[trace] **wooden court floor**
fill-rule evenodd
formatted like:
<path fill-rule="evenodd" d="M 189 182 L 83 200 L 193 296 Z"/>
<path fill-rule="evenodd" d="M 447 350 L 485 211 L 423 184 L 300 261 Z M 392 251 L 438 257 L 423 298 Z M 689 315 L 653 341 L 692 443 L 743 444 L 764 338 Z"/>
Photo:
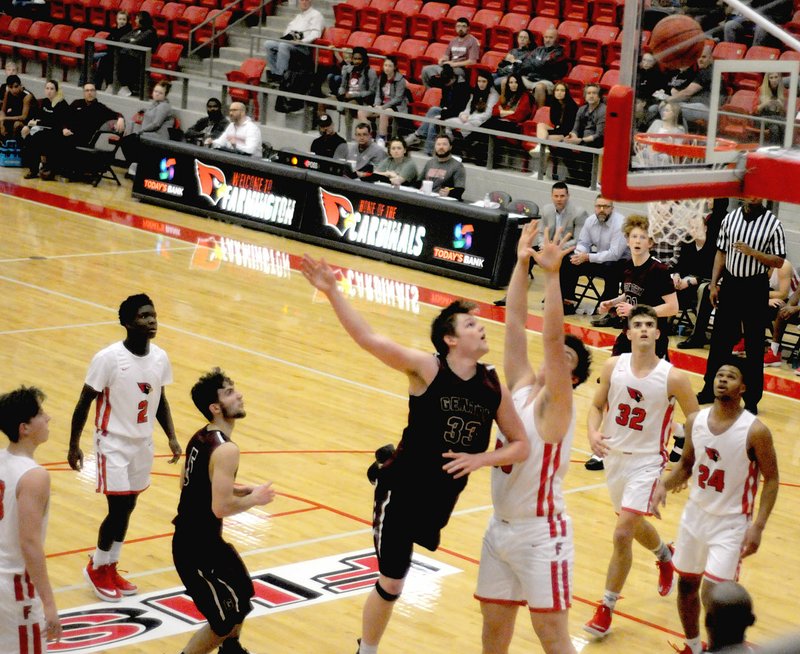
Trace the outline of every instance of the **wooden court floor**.
<path fill-rule="evenodd" d="M 129 294 L 145 291 L 155 300 L 160 324 L 157 342 L 171 357 L 176 382 L 166 390 L 182 444 L 204 423 L 189 399 L 189 388 L 203 371 L 221 365 L 244 393 L 248 414 L 234 433 L 243 453 L 239 475 L 243 481 L 272 480 L 279 494 L 273 505 L 227 520 L 227 537 L 238 547 L 251 571 L 271 571 L 262 608 L 246 624 L 243 642 L 254 654 L 352 653 L 359 631 L 363 595 L 350 590 L 364 581 L 348 555 L 370 551 L 371 489 L 364 474 L 376 447 L 397 439 L 405 422 L 406 380 L 354 347 L 334 320 L 333 313 L 297 271 L 297 256 L 307 251 L 345 269 L 344 288 L 375 328 L 410 346 L 432 350 L 427 335 L 431 318 L 452 295 L 480 301 L 492 350 L 486 361 L 502 363 L 502 311 L 490 306 L 498 292 L 221 223 L 156 208 L 130 200 L 129 186 L 88 186 L 23 181 L 19 170 L 0 169 L 3 197 L 0 283 L 5 309 L 0 329 L 0 352 L 5 390 L 21 383 L 39 385 L 47 392 L 52 434 L 38 457 L 51 471 L 52 496 L 47 544 L 48 563 L 60 611 L 69 617 L 71 642 L 54 650 L 158 654 L 179 652 L 194 627 L 181 600 L 170 552 L 171 524 L 178 498 L 178 467 L 168 465 L 166 439 L 157 428 L 155 475 L 134 513 L 121 566 L 140 587 L 143 605 L 97 605 L 80 574 L 92 550 L 105 502 L 95 492 L 91 461 L 79 475 L 65 463 L 71 414 L 93 353 L 124 335 L 116 319 L 117 304 Z M 602 593 L 614 519 L 601 473 L 586 471 L 585 417 L 593 384 L 587 383 L 577 391 L 578 431 L 566 485 L 576 540 L 574 600 L 569 623 L 578 650 L 586 652 L 670 652 L 668 641 L 679 642 L 680 627 L 673 597 L 658 597 L 653 557 L 639 548 L 610 636 L 602 642 L 587 642 L 581 629 Z M 398 607 L 380 651 L 399 654 L 480 652 L 480 611 L 472 597 L 483 530 L 491 513 L 488 470 L 474 474 L 436 553 L 420 550 L 426 561 Z M 800 496 L 800 441 L 797 436 L 797 379 L 788 371 L 778 374 L 759 408 L 776 441 L 783 486 L 759 553 L 745 563 L 740 580 L 753 594 L 758 621 L 749 638 L 759 644 L 800 626 L 800 527 L 797 519 Z M 329 583 L 325 602 L 300 588 L 273 582 L 344 571 L 353 584 Z M 540 652 L 525 614 L 521 612 L 512 653 Z M 674 538 L 684 496 L 671 496 L 660 529 L 665 540 Z M 608 345 L 610 336 L 589 328 L 587 317 L 569 319 L 591 344 Z M 535 283 L 530 295 L 534 327 L 541 294 Z M 147 612 L 157 605 L 164 624 L 155 630 Z M 532 331 L 529 338 L 534 359 L 540 355 L 540 337 Z M 607 348 L 595 348 L 595 370 L 607 356 Z M 697 370 L 698 359 L 688 355 L 675 360 Z M 85 429 L 82 444 L 89 459 L 91 432 Z M 197 237 L 211 248 L 196 248 Z"/>

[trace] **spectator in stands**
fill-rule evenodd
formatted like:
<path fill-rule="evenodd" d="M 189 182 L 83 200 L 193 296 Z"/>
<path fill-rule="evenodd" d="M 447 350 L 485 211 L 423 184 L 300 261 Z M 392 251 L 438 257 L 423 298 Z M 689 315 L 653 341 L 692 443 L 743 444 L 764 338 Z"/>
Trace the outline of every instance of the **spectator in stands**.
<path fill-rule="evenodd" d="M 209 138 L 214 139 L 218 138 L 225 130 L 229 124 L 229 120 L 224 115 L 221 101 L 217 97 L 212 97 L 208 99 L 206 106 L 207 116 L 199 120 L 185 131 L 185 141 L 198 145 L 204 144 L 205 140 Z"/>
<path fill-rule="evenodd" d="M 49 174 L 47 157 L 46 153 L 52 150 L 52 144 L 62 137 L 62 131 L 67 119 L 69 109 L 56 80 L 50 79 L 45 84 L 45 97 L 40 106 L 38 118 L 31 119 L 21 132 L 23 140 L 22 153 L 22 165 L 29 168 L 29 173 L 25 175 L 25 179 L 31 179 L 39 176 L 40 163 L 43 172 Z"/>
<path fill-rule="evenodd" d="M 683 0 L 681 4 L 683 5 L 683 13 L 694 18 L 699 22 L 704 32 L 708 33 L 716 31 L 725 19 L 725 9 L 726 5 L 720 3 L 716 0 Z"/>
<path fill-rule="evenodd" d="M 469 99 L 470 90 L 468 85 L 459 79 L 455 71 L 449 64 L 444 64 L 440 75 L 432 80 L 433 87 L 441 87 L 442 92 L 439 106 L 428 108 L 425 118 L 445 120 L 457 117 L 465 108 Z M 440 126 L 430 122 L 422 122 L 415 132 L 408 135 L 405 141 L 409 147 L 416 145 L 423 138 L 425 142 L 424 151 L 427 156 L 431 156 L 433 152 L 435 139 L 441 130 Z"/>
<path fill-rule="evenodd" d="M 373 177 L 381 181 L 387 181 L 395 186 L 417 186 L 419 173 L 414 162 L 408 154 L 407 146 L 402 138 L 394 138 L 389 141 L 388 151 L 389 156 L 377 164 Z"/>
<path fill-rule="evenodd" d="M 144 52 L 122 48 L 118 55 L 118 79 L 121 85 L 117 94 L 125 98 L 139 92 L 139 84 L 145 62 Z M 148 48 L 154 53 L 158 46 L 158 36 L 154 27 L 151 15 L 144 10 L 137 13 L 137 26 L 119 39 L 120 43 L 134 45 Z"/>
<path fill-rule="evenodd" d="M 49 170 L 40 172 L 40 178 L 44 180 L 52 180 L 57 172 L 77 179 L 81 177 L 85 169 L 83 160 L 76 149 L 80 146 L 88 146 L 96 132 L 114 120 L 113 130 L 120 134 L 124 132 L 125 122 L 122 116 L 97 100 L 96 88 L 93 83 L 86 83 L 83 87 L 83 98 L 72 101 L 62 133 L 63 138 L 49 145 L 54 149 L 46 154 Z"/>
<path fill-rule="evenodd" d="M 769 46 L 778 42 L 763 27 L 757 26 L 743 16 L 736 14 L 724 23 L 724 41 L 729 42 L 747 43 L 748 38 L 752 33 L 752 46 Z M 782 25 L 790 20 L 794 7 L 793 0 L 752 0 L 748 5 L 769 20 L 778 25 Z"/>
<path fill-rule="evenodd" d="M 397 69 L 397 59 L 393 56 L 388 56 L 383 60 L 382 71 L 377 81 L 373 102 L 374 107 L 402 114 L 407 113 L 408 106 L 406 94 L 406 79 Z M 390 115 L 383 113 L 378 114 L 377 144 L 384 148 L 388 139 Z M 377 114 L 362 109 L 358 114 L 359 121 L 365 121 Z"/>
<path fill-rule="evenodd" d="M 603 315 L 592 320 L 592 326 L 612 327 L 622 317 L 622 332 L 618 335 L 612 351 L 613 357 L 631 351 L 631 343 L 629 339 L 627 319 L 632 309 L 639 304 L 650 306 L 654 309 L 658 317 L 659 336 L 656 342 L 656 354 L 662 358 L 666 357 L 669 343 L 669 318 L 677 314 L 679 306 L 676 291 L 667 266 L 650 255 L 650 247 L 652 243 L 649 233 L 649 222 L 646 216 L 632 215 L 627 218 L 623 226 L 623 233 L 632 258 L 626 263 L 623 273 L 621 294 L 615 298 L 600 303 L 600 311 Z"/>
<path fill-rule="evenodd" d="M 645 102 L 647 107 L 651 105 L 655 102 L 654 94 L 660 91 L 665 91 L 668 81 L 665 73 L 657 64 L 655 57 L 652 53 L 646 52 L 641 55 L 640 63 L 638 68 L 636 82 L 636 97 L 637 101 Z"/>
<path fill-rule="evenodd" d="M 785 304 L 778 310 L 773 324 L 771 345 L 765 355 L 764 364 L 768 366 L 780 365 L 781 361 L 780 350 L 780 344 L 784 334 L 787 324 L 800 324 L 800 285 L 789 297 Z M 800 375 L 800 364 L 795 370 L 795 374 Z"/>
<path fill-rule="evenodd" d="M 555 82 L 566 75 L 568 63 L 568 56 L 563 47 L 557 43 L 558 33 L 555 27 L 549 27 L 543 35 L 543 45 L 537 48 L 533 52 L 522 64 L 519 71 L 523 77 L 523 81 L 527 89 L 532 89 L 537 107 L 544 106 L 548 94 L 553 92 Z"/>
<path fill-rule="evenodd" d="M 785 307 L 790 296 L 799 287 L 794 267 L 787 257 L 781 267 L 772 269 L 770 277 L 769 308 L 769 322 L 768 327 L 774 335 L 778 314 Z M 773 338 L 771 344 L 764 357 L 764 366 L 781 367 L 782 359 L 780 352 L 780 338 Z M 786 325 L 779 333 L 781 338 Z"/>
<path fill-rule="evenodd" d="M 445 134 L 436 137 L 434 155 L 425 165 L 420 175 L 422 182 L 432 181 L 432 191 L 440 195 L 460 199 L 465 191 L 466 179 L 466 172 L 462 163 L 452 155 L 452 139 Z"/>
<path fill-rule="evenodd" d="M 546 104 L 550 109 L 549 122 L 542 121 L 537 123 L 536 130 L 537 138 L 553 141 L 563 141 L 573 129 L 578 110 L 578 106 L 565 83 L 558 81 L 554 87 L 552 96 L 548 96 Z M 558 170 L 560 161 L 558 148 L 549 145 L 552 164 L 552 180 L 558 180 L 559 176 Z M 541 150 L 541 144 L 537 144 L 530 154 L 535 155 Z"/>
<path fill-rule="evenodd" d="M 575 251 L 563 260 L 560 272 L 560 279 L 565 315 L 571 315 L 576 313 L 575 287 L 579 276 L 601 277 L 604 281 L 604 288 L 600 301 L 610 300 L 618 296 L 623 271 L 630 257 L 630 252 L 622 230 L 625 219 L 621 213 L 614 210 L 613 201 L 600 194 L 596 197 L 595 212 L 586 219 L 577 242 Z"/>
<path fill-rule="evenodd" d="M 491 75 L 487 72 L 479 70 L 476 77 L 476 83 L 472 90 L 466 106 L 458 115 L 445 119 L 448 124 L 447 133 L 452 136 L 452 130 L 458 130 L 464 138 L 469 135 L 473 127 L 478 127 L 491 117 L 493 109 L 499 99 L 499 94 L 493 87 Z"/>
<path fill-rule="evenodd" d="M 302 68 L 310 68 L 312 64 L 310 48 L 300 44 L 309 44 L 321 37 L 325 27 L 324 18 L 318 10 L 312 7 L 312 0 L 297 0 L 300 11 L 287 25 L 286 32 L 279 40 L 269 40 L 265 42 L 266 56 L 268 71 L 268 81 L 278 84 L 288 70 Z"/>
<path fill-rule="evenodd" d="M 349 161 L 353 171 L 358 178 L 370 176 L 374 172 L 375 166 L 388 156 L 386 150 L 376 144 L 373 140 L 369 123 L 361 122 L 356 125 L 355 132 L 355 141 L 348 143 L 344 143 L 338 146 L 333 157 Z"/>
<path fill-rule="evenodd" d="M 647 129 L 645 133 L 658 135 L 675 134 L 684 134 L 686 131 L 682 123 L 681 116 L 680 103 L 673 101 L 661 102 L 659 110 L 660 117 L 653 120 Z M 646 145 L 637 152 L 635 161 L 637 165 L 644 167 L 668 166 L 674 161 L 670 154 L 655 151 L 652 147 Z M 659 139 L 659 142 L 672 142 L 672 139 Z"/>
<path fill-rule="evenodd" d="M 606 115 L 606 106 L 602 99 L 602 92 L 600 86 L 595 83 L 587 83 L 584 88 L 584 98 L 586 102 L 577 111 L 575 123 L 571 132 L 563 141 L 567 144 L 581 145 L 596 148 L 602 148 L 604 143 L 604 135 Z M 568 174 L 577 183 L 583 186 L 590 186 L 594 157 L 593 153 L 584 151 L 573 151 L 570 157 L 565 158 Z"/>
<path fill-rule="evenodd" d="M 96 87 L 102 89 L 104 84 L 111 85 L 113 80 L 114 51 L 112 45 L 112 49 L 107 49 L 103 51 L 94 53 L 94 63 L 96 67 L 93 76 L 93 80 Z M 120 42 L 133 29 L 130 23 L 128 11 L 120 10 L 116 13 L 115 26 L 110 31 L 105 40 Z M 85 80 L 80 81 L 81 85 Z"/>
<path fill-rule="evenodd" d="M 467 82 L 468 67 L 478 62 L 480 57 L 480 45 L 477 39 L 469 33 L 470 25 L 468 19 L 462 17 L 457 19 L 455 26 L 456 37 L 450 41 L 444 55 L 437 64 L 425 66 L 422 70 L 422 81 L 425 87 L 431 87 L 433 78 L 441 74 L 443 65 L 449 64 L 461 82 Z"/>
<path fill-rule="evenodd" d="M 685 124 L 707 119 L 709 110 L 713 59 L 712 55 L 713 45 L 706 44 L 697 62 L 697 66 L 692 66 L 675 71 L 668 79 L 667 86 L 667 91 L 655 94 L 656 99 L 663 101 L 670 100 L 679 102 Z M 659 107 L 655 105 L 650 108 L 650 117 L 655 119 Z"/>
<path fill-rule="evenodd" d="M 4 67 L 4 71 L 6 79 L 0 86 L 0 104 L 5 96 L 7 88 L 7 81 L 8 77 L 14 75 L 19 76 L 19 68 L 17 62 L 9 58 L 6 62 Z"/>
<path fill-rule="evenodd" d="M 377 77 L 369 65 L 368 53 L 365 48 L 359 46 L 353 49 L 352 63 L 343 67 L 342 72 L 342 79 L 337 94 L 337 99 L 341 102 L 363 105 L 371 102 L 376 93 Z M 346 110 L 346 126 L 349 133 L 352 119 L 352 111 Z"/>
<path fill-rule="evenodd" d="M 246 106 L 240 102 L 232 102 L 229 109 L 229 124 L 221 135 L 215 139 L 207 138 L 205 144 L 217 149 L 221 149 L 251 156 L 260 156 L 262 147 L 262 135 L 259 127 L 247 114 Z"/>
<path fill-rule="evenodd" d="M 169 129 L 175 126 L 175 116 L 170 103 L 167 98 L 172 84 L 167 81 L 160 81 L 153 87 L 152 96 L 152 103 L 144 110 L 140 127 L 133 123 L 133 132 L 122 139 L 121 148 L 126 160 L 130 165 L 128 171 L 128 176 L 135 176 L 138 161 L 141 157 L 143 147 L 140 140 L 141 134 L 147 134 L 158 137 L 166 141 L 170 139 Z"/>
<path fill-rule="evenodd" d="M 482 124 L 481 128 L 519 134 L 522 130 L 522 123 L 529 118 L 531 113 L 530 96 L 522 81 L 521 76 L 517 73 L 512 73 L 507 78 L 499 99 L 492 112 L 492 117 Z M 485 165 L 488 135 L 474 132 L 466 139 L 465 148 L 470 151 L 478 163 Z"/>
<path fill-rule="evenodd" d="M 330 96 L 336 96 L 342 81 L 344 66 L 352 64 L 352 59 L 353 49 L 348 47 L 340 50 L 333 50 L 336 64 L 336 69 L 326 75 L 326 81 Z"/>
<path fill-rule="evenodd" d="M 759 92 L 758 103 L 754 113 L 765 118 L 771 118 L 786 119 L 786 95 L 781 74 L 777 72 L 771 72 L 764 75 Z M 765 143 L 776 145 L 783 144 L 784 129 L 782 124 L 772 123 L 764 123 Z"/>
<path fill-rule="evenodd" d="M 328 114 L 324 114 L 318 117 L 318 125 L 319 135 L 311 144 L 311 152 L 317 155 L 332 158 L 340 145 L 346 145 L 346 141 L 342 136 L 338 134 L 333 124 L 332 118 Z"/>
<path fill-rule="evenodd" d="M 502 88 L 502 84 L 507 76 L 514 72 L 519 72 L 521 66 L 526 59 L 533 53 L 535 44 L 532 35 L 526 28 L 518 32 L 515 36 L 515 47 L 511 49 L 504 59 L 499 64 L 496 71 L 493 76 L 494 84 L 498 91 Z"/>
<path fill-rule="evenodd" d="M 7 76 L 6 83 L 7 88 L 2 99 L 2 105 L 0 109 L 0 136 L 5 139 L 12 138 L 19 138 L 21 130 L 36 113 L 37 103 L 34 95 L 24 88 L 18 75 L 11 75 Z"/>

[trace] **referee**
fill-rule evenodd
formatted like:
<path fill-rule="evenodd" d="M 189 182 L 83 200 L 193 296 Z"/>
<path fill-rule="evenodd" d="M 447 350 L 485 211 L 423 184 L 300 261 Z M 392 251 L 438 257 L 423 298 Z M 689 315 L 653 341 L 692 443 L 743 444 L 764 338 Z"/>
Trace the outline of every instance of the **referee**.
<path fill-rule="evenodd" d="M 769 269 L 783 265 L 786 254 L 784 231 L 781 223 L 773 213 L 764 207 L 761 199 L 746 198 L 740 207 L 726 215 L 720 228 L 710 287 L 710 300 L 716 311 L 713 336 L 704 379 L 704 387 L 696 397 L 701 405 L 714 402 L 713 382 L 716 373 L 744 332 L 746 358 L 744 408 L 757 415 L 757 407 L 763 393 L 764 327 L 768 319 Z"/>

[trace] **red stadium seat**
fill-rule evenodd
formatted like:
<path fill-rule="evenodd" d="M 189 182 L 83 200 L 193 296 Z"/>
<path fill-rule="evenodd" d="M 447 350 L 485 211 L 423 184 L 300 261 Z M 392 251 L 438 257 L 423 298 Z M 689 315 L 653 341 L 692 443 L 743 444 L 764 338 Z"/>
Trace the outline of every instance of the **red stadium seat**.
<path fill-rule="evenodd" d="M 484 71 L 491 74 L 495 72 L 499 64 L 505 57 L 508 54 L 500 51 L 490 50 L 484 53 L 479 63 L 471 67 L 471 84 L 474 85 L 476 83 L 478 71 Z"/>
<path fill-rule="evenodd" d="M 390 55 L 394 55 L 397 51 L 402 41 L 400 37 L 396 36 L 382 34 L 377 37 L 369 50 L 372 56 L 369 57 L 371 67 L 379 76 L 382 70 L 384 58 Z"/>
<path fill-rule="evenodd" d="M 263 57 L 254 57 L 245 60 L 237 70 L 227 72 L 226 76 L 229 81 L 237 82 L 254 86 L 259 86 L 265 67 L 266 63 Z M 252 114 L 254 119 L 258 121 L 259 113 L 258 93 L 254 91 L 250 91 L 242 89 L 230 88 L 228 93 L 233 101 L 242 102 L 247 105 L 253 100 L 253 110 Z"/>
<path fill-rule="evenodd" d="M 130 17 L 135 16 L 140 10 L 144 0 L 122 0 L 119 9 L 122 10 L 127 11 Z M 107 19 L 109 25 L 115 25 L 115 15 L 110 14 Z"/>
<path fill-rule="evenodd" d="M 541 16 L 537 16 L 528 23 L 527 28 L 532 34 L 537 45 L 541 45 L 543 42 L 543 34 L 551 27 L 558 28 L 558 20 L 551 17 Z"/>
<path fill-rule="evenodd" d="M 206 48 L 217 48 L 227 46 L 227 36 L 226 29 L 232 17 L 232 12 L 219 9 L 213 9 L 206 15 L 207 21 L 193 35 L 191 44 L 192 48 L 199 46 Z M 212 45 L 212 39 L 214 39 L 214 43 Z"/>
<path fill-rule="evenodd" d="M 763 73 L 748 73 L 735 73 L 733 80 L 733 85 L 736 90 L 757 90 L 761 83 L 763 77 Z M 748 49 L 744 59 L 746 61 L 760 61 L 764 60 L 773 61 L 777 61 L 780 56 L 780 49 L 761 46 L 753 46 Z"/>
<path fill-rule="evenodd" d="M 743 44 L 722 41 L 717 43 L 712 52 L 713 59 L 728 60 L 743 60 L 748 48 Z"/>
<path fill-rule="evenodd" d="M 608 69 L 603 75 L 599 82 L 602 89 L 605 95 L 613 86 L 618 84 L 620 75 L 619 69 Z"/>
<path fill-rule="evenodd" d="M 69 0 L 50 0 L 50 18 L 54 21 L 64 21 L 68 19 L 69 11 Z M 10 23 L 11 16 L 3 13 L 3 17 L 7 17 Z"/>
<path fill-rule="evenodd" d="M 8 27 L 8 34 L 6 39 L 16 42 L 20 42 L 30 30 L 33 23 L 32 19 L 21 17 L 16 17 L 11 20 Z M 0 44 L 0 51 L 4 58 L 13 54 L 13 47 L 9 45 Z"/>
<path fill-rule="evenodd" d="M 559 19 L 561 14 L 561 2 L 558 0 L 536 0 L 536 8 L 535 15 L 538 17 L 546 17 Z M 512 10 L 509 6 L 508 11 Z"/>
<path fill-rule="evenodd" d="M 603 69 L 599 67 L 583 65 L 576 65 L 570 72 L 568 76 L 562 80 L 568 87 L 573 98 L 579 104 L 583 104 L 583 89 L 586 84 L 592 82 L 599 82 L 603 74 Z"/>
<path fill-rule="evenodd" d="M 593 25 L 587 31 L 585 36 L 579 39 L 576 46 L 574 59 L 575 63 L 600 66 L 603 64 L 605 50 L 616 38 L 619 34 L 619 30 L 616 26 L 598 25 Z"/>
<path fill-rule="evenodd" d="M 315 44 L 322 45 L 332 46 L 336 48 L 344 48 L 351 33 L 349 29 L 334 27 L 330 27 L 325 29 L 321 38 L 315 40 Z M 317 51 L 317 62 L 319 67 L 332 67 L 336 65 L 336 59 L 333 51 L 321 49 Z"/>
<path fill-rule="evenodd" d="M 422 6 L 421 0 L 399 0 L 392 10 L 387 11 L 384 17 L 384 22 L 383 33 L 398 36 L 403 38 L 407 35 L 408 29 L 408 24 L 411 16 L 419 12 Z"/>
<path fill-rule="evenodd" d="M 410 95 L 410 102 L 420 102 L 424 95 L 426 90 L 424 86 L 420 84 L 416 84 L 411 82 L 407 82 L 406 87 Z"/>
<path fill-rule="evenodd" d="M 754 122 L 747 117 L 752 115 L 756 106 L 758 97 L 757 92 L 750 90 L 739 90 L 734 93 L 729 102 L 721 106 L 721 112 L 742 114 L 742 118 L 720 114 L 719 118 L 718 135 L 728 137 L 740 142 L 752 141 L 756 139 L 759 130 L 754 127 Z"/>
<path fill-rule="evenodd" d="M 424 4 L 420 12 L 411 16 L 409 20 L 408 29 L 408 37 L 428 41 L 432 40 L 433 36 L 433 28 L 435 21 L 447 15 L 450 8 L 448 4 L 441 2 L 429 2 Z"/>
<path fill-rule="evenodd" d="M 358 21 L 358 11 L 368 6 L 370 0 L 349 0 L 345 2 L 334 5 L 335 26 L 353 30 L 357 29 Z"/>
<path fill-rule="evenodd" d="M 424 55 L 428 42 L 416 39 L 406 39 L 401 44 L 396 54 L 398 69 L 408 80 L 414 79 L 417 80 L 420 78 L 413 77 L 414 73 L 414 69 L 413 62 L 418 58 Z"/>
<path fill-rule="evenodd" d="M 206 7 L 194 6 L 187 6 L 183 14 L 175 19 L 172 30 L 172 39 L 184 43 L 188 42 L 190 31 L 201 23 L 207 16 L 209 11 Z"/>
<path fill-rule="evenodd" d="M 483 0 L 480 4 L 481 9 L 492 10 L 500 11 L 502 13 L 506 11 L 506 0 Z M 519 13 L 525 13 L 524 11 Z"/>
<path fill-rule="evenodd" d="M 409 103 L 409 113 L 418 116 L 424 116 L 431 107 L 438 106 L 440 105 L 442 92 L 441 88 L 429 88 L 425 90 L 423 98 L 419 101 L 413 101 Z M 419 126 L 422 121 L 414 121 L 415 126 Z"/>
<path fill-rule="evenodd" d="M 509 51 L 515 46 L 514 39 L 514 35 L 519 31 L 526 28 L 529 22 L 529 16 L 515 13 L 508 13 L 502 19 L 499 24 L 491 30 L 488 44 L 488 48 L 492 50 Z"/>
<path fill-rule="evenodd" d="M 589 19 L 591 0 L 566 0 L 562 16 L 564 20 L 588 21 Z"/>
<path fill-rule="evenodd" d="M 178 2 L 169 2 L 165 4 L 161 13 L 153 15 L 154 26 L 161 41 L 171 38 L 171 31 L 176 20 L 184 13 L 186 6 Z"/>
<path fill-rule="evenodd" d="M 346 46 L 352 48 L 359 47 L 363 47 L 367 49 L 370 49 L 376 38 L 376 34 L 369 32 L 355 31 L 357 32 L 352 32 L 348 38 Z"/>
<path fill-rule="evenodd" d="M 500 23 L 504 15 L 501 11 L 493 9 L 488 9 L 484 8 L 476 12 L 472 19 L 470 24 L 471 32 L 483 43 L 488 43 L 486 36 L 489 31 Z M 478 36 L 479 33 L 483 36 Z"/>
<path fill-rule="evenodd" d="M 358 11 L 358 29 L 364 31 L 368 31 L 380 34 L 382 29 L 383 21 L 383 17 L 386 13 L 394 8 L 397 0 L 371 0 L 369 6 L 365 7 Z"/>
<path fill-rule="evenodd" d="M 160 45 L 152 56 L 151 61 L 151 67 L 169 70 L 178 70 L 180 59 L 182 54 L 183 46 L 177 43 L 167 42 Z M 150 72 L 150 78 L 154 83 L 159 81 L 174 79 L 166 73 L 154 72 Z M 261 62 L 265 67 L 265 61 L 262 57 Z"/>
<path fill-rule="evenodd" d="M 416 59 L 413 63 L 414 79 L 421 79 L 421 71 L 425 66 L 430 65 L 437 64 L 440 58 L 444 56 L 447 48 L 447 44 L 435 42 L 428 45 L 424 55 Z"/>
<path fill-rule="evenodd" d="M 619 26 L 621 25 L 621 18 L 624 0 L 595 0 L 593 6 L 591 24 L 601 24 Z"/>
<path fill-rule="evenodd" d="M 619 68 L 620 64 L 621 53 L 623 38 L 623 31 L 620 31 L 616 38 L 606 47 L 605 58 L 604 60 L 606 68 Z M 650 31 L 643 31 L 641 34 L 641 45 L 642 51 L 648 51 L 646 46 L 650 37 Z"/>
<path fill-rule="evenodd" d="M 49 33 L 53 27 L 52 23 L 45 21 L 36 21 L 31 26 L 27 33 L 18 37 L 17 45 L 30 44 L 47 47 L 46 45 Z M 39 61 L 46 60 L 46 54 L 28 49 L 20 48 L 18 52 L 22 67 L 22 72 L 26 73 L 26 66 L 29 61 Z"/>
<path fill-rule="evenodd" d="M 42 45 L 52 49 L 63 49 L 64 46 L 69 43 L 70 36 L 74 29 L 71 25 L 59 24 L 53 27 Z"/>
<path fill-rule="evenodd" d="M 61 46 L 61 48 L 67 51 L 76 53 L 83 52 L 86 39 L 95 35 L 95 30 L 88 28 L 77 28 L 71 33 L 68 43 Z M 70 69 L 76 69 L 82 66 L 82 60 L 75 57 L 63 56 L 59 56 L 59 62 L 62 67 L 62 81 L 66 81 L 68 73 Z"/>
<path fill-rule="evenodd" d="M 105 29 L 109 24 L 109 15 L 115 15 L 119 9 L 121 4 L 121 0 L 92 0 L 88 10 L 88 23 L 97 29 Z"/>
<path fill-rule="evenodd" d="M 563 21 L 558 28 L 558 43 L 564 47 L 565 52 L 570 59 L 574 58 L 576 45 L 579 39 L 584 37 L 588 29 L 588 23 L 579 21 Z"/>
<path fill-rule="evenodd" d="M 528 136 L 537 136 L 537 127 L 539 123 L 546 123 L 547 125 L 551 125 L 550 114 L 550 107 L 544 106 L 537 109 L 532 119 L 527 121 L 522 124 L 522 134 Z M 537 144 L 530 142 L 523 142 L 522 147 L 529 153 L 535 148 Z"/>

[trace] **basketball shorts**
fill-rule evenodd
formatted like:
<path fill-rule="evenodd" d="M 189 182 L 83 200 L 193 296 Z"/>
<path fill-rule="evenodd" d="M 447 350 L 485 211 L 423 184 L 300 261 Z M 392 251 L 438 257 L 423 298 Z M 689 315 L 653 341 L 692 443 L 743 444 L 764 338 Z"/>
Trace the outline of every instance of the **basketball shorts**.
<path fill-rule="evenodd" d="M 404 579 L 410 567 L 414 542 L 413 525 L 410 521 L 410 513 L 405 502 L 401 501 L 398 492 L 387 487 L 379 479 L 374 494 L 373 529 L 373 540 L 381 574 L 392 579 Z"/>
<path fill-rule="evenodd" d="M 572 524 L 570 518 L 564 516 L 557 520 L 535 519 L 506 522 L 493 516 L 484 536 L 475 599 L 491 603 L 527 605 L 531 612 L 554 612 L 568 609 L 571 604 L 571 596 L 574 554 Z"/>
<path fill-rule="evenodd" d="M 679 574 L 690 575 L 703 575 L 716 582 L 737 579 L 741 558 L 741 548 L 749 522 L 745 514 L 737 514 L 721 516 L 709 514 L 691 500 L 686 503 L 681 519 L 672 563 Z"/>
<path fill-rule="evenodd" d="M 46 650 L 46 638 L 44 616 L 41 601 L 35 592 L 34 587 L 27 575 L 11 574 L 0 574 L 0 651 L 4 654 L 44 654 Z"/>
<path fill-rule="evenodd" d="M 176 531 L 172 544 L 174 564 L 181 580 L 197 608 L 207 620 L 212 631 L 219 636 L 225 636 L 249 614 L 252 609 L 251 599 L 254 594 L 254 587 L 246 567 L 233 546 L 219 539 L 203 539 L 194 534 L 183 535 Z M 202 542 L 202 549 L 198 550 L 198 542 Z"/>
<path fill-rule="evenodd" d="M 142 492 L 149 486 L 154 454 L 154 445 L 152 439 L 130 438 L 110 434 L 106 436 L 95 436 L 97 486 L 96 490 L 107 495 L 120 494 L 133 494 Z"/>
<path fill-rule="evenodd" d="M 616 514 L 623 510 L 642 515 L 651 515 L 649 505 L 653 492 L 665 465 L 664 458 L 659 454 L 652 455 L 624 454 L 612 451 L 604 459 L 604 466 L 607 484 L 612 504 Z"/>

